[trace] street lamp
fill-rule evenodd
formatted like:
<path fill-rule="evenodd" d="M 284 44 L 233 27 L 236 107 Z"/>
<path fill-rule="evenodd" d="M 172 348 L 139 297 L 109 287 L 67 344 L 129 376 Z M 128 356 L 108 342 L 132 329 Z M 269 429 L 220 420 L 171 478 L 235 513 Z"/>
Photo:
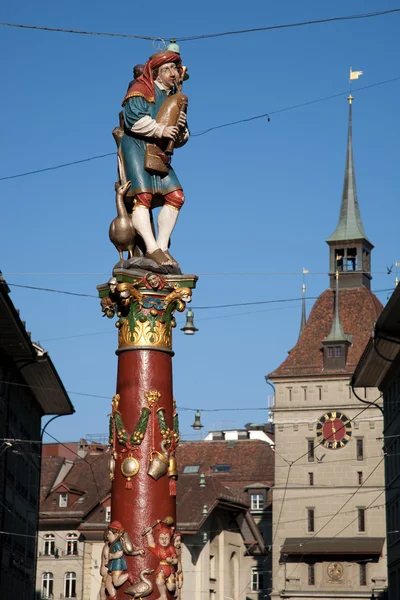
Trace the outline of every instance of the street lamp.
<path fill-rule="evenodd" d="M 198 332 L 198 328 L 195 327 L 194 322 L 194 315 L 193 310 L 189 309 L 187 310 L 186 321 L 185 326 L 180 330 L 183 331 L 185 335 L 194 335 L 197 330 Z"/>
<path fill-rule="evenodd" d="M 202 427 L 203 429 L 203 426 L 200 419 L 201 415 L 199 410 L 198 409 L 195 413 L 195 419 L 193 425 L 192 423 L 192 428 L 195 430 L 201 430 Z"/>

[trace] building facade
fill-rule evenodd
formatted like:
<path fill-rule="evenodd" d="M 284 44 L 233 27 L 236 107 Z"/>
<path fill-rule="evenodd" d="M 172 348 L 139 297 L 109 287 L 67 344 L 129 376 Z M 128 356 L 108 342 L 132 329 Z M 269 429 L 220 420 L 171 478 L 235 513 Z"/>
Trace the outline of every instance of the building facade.
<path fill-rule="evenodd" d="M 400 585 L 400 523 L 399 519 L 400 503 L 400 490 L 398 481 L 400 474 L 400 328 L 399 324 L 400 306 L 400 287 L 397 287 L 377 322 L 374 331 L 374 335 L 370 340 L 361 358 L 353 377 L 352 383 L 354 387 L 360 388 L 375 386 L 383 393 L 384 421 L 384 430 L 381 442 L 384 449 L 385 465 L 387 535 L 388 600 L 398 600 Z"/>
<path fill-rule="evenodd" d="M 364 232 L 356 191 L 352 141 L 352 100 L 350 96 L 346 167 L 339 221 L 334 233 L 328 238 L 329 254 L 328 266 L 330 287 L 321 294 L 315 303 L 306 322 L 304 310 L 299 339 L 287 358 L 268 378 L 276 385 L 275 404 L 273 411 L 275 430 L 275 486 L 273 490 L 273 557 L 271 598 L 341 598 L 381 598 L 386 585 L 386 564 L 383 455 L 382 448 L 382 413 L 375 407 L 360 403 L 350 384 L 352 375 L 382 308 L 381 303 L 370 290 L 372 245 Z M 372 386 L 362 390 L 362 399 L 374 402 L 380 393 Z"/>
<path fill-rule="evenodd" d="M 73 407 L 47 352 L 37 344 L 33 343 L 9 296 L 10 291 L 0 273 L 0 552 L 0 584 L 1 596 L 4 600 L 25 599 L 29 600 L 35 598 L 36 544 L 40 482 L 41 420 L 44 415 L 64 415 L 73 413 Z"/>
<path fill-rule="evenodd" d="M 237 600 L 247 598 L 256 600 L 267 597 L 271 584 L 271 532 L 272 518 L 270 490 L 273 484 L 273 453 L 271 443 L 257 439 L 225 440 L 180 443 L 177 453 L 179 472 L 177 495 L 177 528 L 182 534 L 182 557 L 184 584 L 181 600 L 204 600 L 205 595 L 212 600 Z M 40 536 L 42 540 L 38 556 L 37 587 L 39 599 L 53 599 L 99 600 L 101 554 L 104 544 L 104 533 L 111 518 L 111 501 L 107 446 L 93 444 L 87 445 L 82 440 L 74 450 L 72 444 L 61 445 L 49 444 L 44 446 L 40 519 Z"/>

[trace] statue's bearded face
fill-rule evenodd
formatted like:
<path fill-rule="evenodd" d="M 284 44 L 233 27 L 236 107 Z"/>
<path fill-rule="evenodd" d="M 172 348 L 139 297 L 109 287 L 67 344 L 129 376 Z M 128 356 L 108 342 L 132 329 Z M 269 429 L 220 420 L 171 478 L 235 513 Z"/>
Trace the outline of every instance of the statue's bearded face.
<path fill-rule="evenodd" d="M 167 63 L 159 67 L 158 72 L 157 81 L 164 85 L 167 89 L 171 89 L 178 82 L 179 78 L 179 72 L 177 67 L 175 63 L 171 62 L 172 63 Z"/>

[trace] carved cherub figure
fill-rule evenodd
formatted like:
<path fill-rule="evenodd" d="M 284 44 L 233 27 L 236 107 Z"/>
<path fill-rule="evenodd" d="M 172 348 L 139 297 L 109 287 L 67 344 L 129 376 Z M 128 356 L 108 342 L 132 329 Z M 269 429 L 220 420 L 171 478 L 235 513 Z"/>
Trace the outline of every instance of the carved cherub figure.
<path fill-rule="evenodd" d="M 157 600 L 168 600 L 167 591 L 174 592 L 176 587 L 175 569 L 178 562 L 176 550 L 172 542 L 173 529 L 161 522 L 154 527 L 155 538 L 153 534 L 153 527 L 146 528 L 143 533 L 147 538 L 147 546 L 149 551 L 159 559 L 159 564 L 155 572 L 156 580 L 155 580 L 159 593 Z"/>
<path fill-rule="evenodd" d="M 102 567 L 104 558 L 104 566 L 107 566 L 107 574 L 105 580 L 105 588 L 109 595 L 109 600 L 117 600 L 116 593 L 116 589 L 128 581 L 132 584 L 134 580 L 133 574 L 129 572 L 124 554 L 128 554 L 131 556 L 144 555 L 144 550 L 135 550 L 132 548 L 126 548 L 126 545 L 131 546 L 130 539 L 126 540 L 127 535 L 119 521 L 113 521 L 109 526 L 106 534 L 108 549 L 103 546 L 102 561 Z M 103 593 L 105 598 L 105 590 Z"/>

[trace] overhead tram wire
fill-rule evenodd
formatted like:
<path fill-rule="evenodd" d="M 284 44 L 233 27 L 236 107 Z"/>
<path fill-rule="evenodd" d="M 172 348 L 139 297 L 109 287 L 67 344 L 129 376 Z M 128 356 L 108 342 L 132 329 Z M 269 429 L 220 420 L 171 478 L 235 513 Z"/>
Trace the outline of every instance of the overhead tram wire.
<path fill-rule="evenodd" d="M 115 37 L 151 41 L 170 39 L 173 37 L 176 41 L 184 42 L 191 41 L 196 41 L 227 36 L 238 35 L 283 29 L 345 21 L 379 17 L 400 12 L 400 8 L 394 8 L 385 10 L 334 17 L 290 23 L 280 24 L 254 28 L 188 36 L 183 36 L 179 37 L 173 36 L 150 36 L 112 32 L 89 31 L 83 30 L 51 27 L 18 23 L 0 22 L 0 26 L 14 28 L 26 29 L 68 34 L 111 37 Z"/>
<path fill-rule="evenodd" d="M 213 310 L 218 309 L 240 307 L 261 305 L 270 304 L 277 304 L 289 302 L 297 302 L 302 300 L 301 296 L 296 298 L 274 299 L 249 302 L 216 305 L 200 306 L 193 306 L 193 310 Z M 38 286 L 32 286 L 7 282 L 8 286 L 31 290 L 62 294 L 81 297 L 93 298 L 98 299 L 98 296 L 93 294 L 86 294 L 77 292 L 73 292 L 51 288 L 47 288 Z M 372 291 L 376 294 L 390 292 L 395 288 L 384 288 L 386 289 Z M 320 296 L 307 296 L 306 300 L 316 300 Z"/>
<path fill-rule="evenodd" d="M 199 137 L 207 134 L 215 130 L 220 129 L 269 117 L 273 115 L 308 106 L 321 102 L 343 96 L 348 94 L 348 90 L 336 94 L 286 107 L 258 115 L 218 125 L 209 128 L 201 131 L 192 133 L 190 137 Z M 116 155 L 116 152 L 107 153 L 56 165 L 6 176 L 0 177 L 0 181 L 4 181 L 28 176 L 59 169 L 96 160 L 102 158 Z M 400 76 L 365 86 L 357 88 L 357 92 L 394 82 L 400 80 Z"/>
<path fill-rule="evenodd" d="M 264 118 L 268 118 L 273 115 L 308 106 L 318 103 L 344 96 L 349 94 L 348 90 L 346 91 L 323 97 L 315 100 L 308 101 L 294 105 L 291 105 L 287 107 L 266 113 L 242 119 L 211 127 L 199 132 L 191 133 L 191 137 L 199 137 L 216 130 Z M 391 79 L 360 87 L 354 91 L 357 92 L 400 80 L 400 76 Z"/>

